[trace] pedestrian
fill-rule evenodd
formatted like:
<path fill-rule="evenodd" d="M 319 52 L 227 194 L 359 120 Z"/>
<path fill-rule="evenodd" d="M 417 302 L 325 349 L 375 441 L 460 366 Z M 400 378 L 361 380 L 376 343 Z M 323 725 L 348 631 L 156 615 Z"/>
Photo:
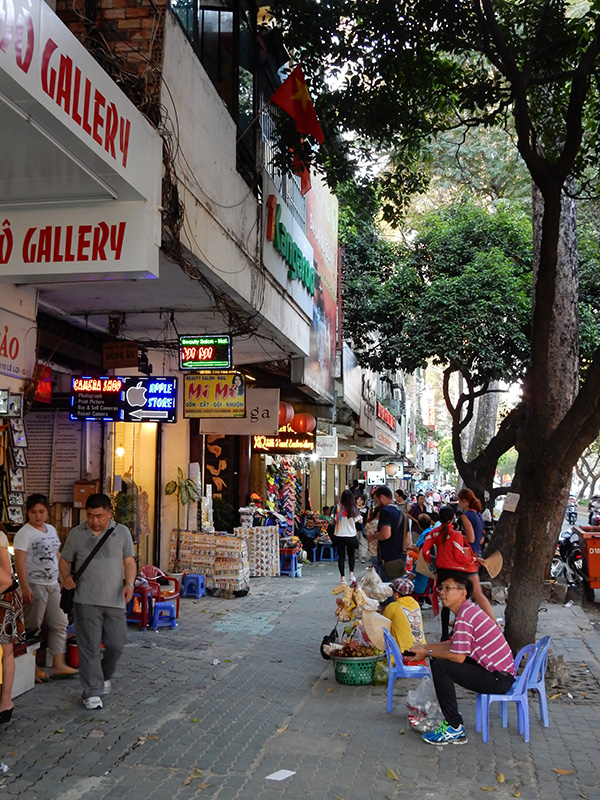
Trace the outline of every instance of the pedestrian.
<path fill-rule="evenodd" d="M 14 646 L 25 641 L 25 630 L 22 605 L 22 596 L 17 583 L 13 582 L 12 569 L 8 547 L 8 539 L 4 530 L 0 529 L 0 643 L 2 651 L 2 683 L 0 689 L 0 725 L 9 722 L 13 714 L 14 706 L 12 699 L 12 691 L 15 672 Z"/>
<path fill-rule="evenodd" d="M 68 621 L 67 615 L 60 609 L 59 556 L 60 542 L 56 529 L 47 521 L 50 508 L 47 496 L 35 492 L 26 499 L 25 510 L 27 523 L 20 528 L 14 538 L 15 564 L 24 603 L 24 616 L 26 630 L 38 634 L 45 619 L 48 629 L 47 648 L 52 657 L 52 665 L 55 676 L 71 676 L 77 674 L 77 670 L 68 666 L 65 659 Z"/>
<path fill-rule="evenodd" d="M 431 491 L 427 490 L 425 493 L 424 500 L 425 514 L 431 514 L 434 510 L 433 496 Z"/>
<path fill-rule="evenodd" d="M 423 493 L 419 493 L 416 498 L 416 502 L 411 505 L 407 512 L 412 525 L 412 529 L 417 534 L 417 538 L 423 532 L 418 522 L 419 515 L 426 513 L 425 502 L 425 497 Z"/>
<path fill-rule="evenodd" d="M 364 495 L 361 494 L 356 497 L 356 505 L 361 518 L 359 522 L 357 519 L 356 526 L 356 531 L 359 544 L 359 552 L 361 564 L 365 564 L 368 553 L 368 543 L 366 537 L 366 524 L 368 512 Z"/>
<path fill-rule="evenodd" d="M 465 488 L 458 493 L 458 500 L 460 512 L 460 520 L 465 538 L 470 545 L 472 550 L 478 557 L 482 556 L 482 543 L 484 523 L 481 511 L 482 504 L 471 489 Z"/>
<path fill-rule="evenodd" d="M 406 506 L 407 500 L 407 496 L 405 492 L 401 489 L 396 489 L 394 493 L 394 504 L 398 507 L 404 511 Z"/>
<path fill-rule="evenodd" d="M 64 588 L 75 589 L 73 612 L 76 638 L 78 647 L 80 679 L 84 706 L 89 710 L 103 708 L 102 695 L 111 691 L 111 680 L 126 642 L 126 625 L 125 606 L 132 598 L 136 573 L 135 552 L 129 529 L 120 523 L 111 523 L 112 511 L 110 498 L 104 494 L 93 494 L 86 500 L 86 521 L 70 531 L 60 558 L 59 566 Z M 102 537 L 110 531 L 101 548 L 91 560 L 76 585 L 70 572 L 80 567 Z"/>
<path fill-rule="evenodd" d="M 418 662 L 429 655 L 432 675 L 438 701 L 444 718 L 438 728 L 422 735 L 424 741 L 432 745 L 461 744 L 467 743 L 467 736 L 456 699 L 456 684 L 476 693 L 493 694 L 506 694 L 514 683 L 515 677 L 514 659 L 506 639 L 495 623 L 470 600 L 471 585 L 466 575 L 456 574 L 443 580 L 440 587 L 441 603 L 457 616 L 452 639 L 445 642 L 412 646 L 411 662 Z"/>
<path fill-rule="evenodd" d="M 406 570 L 406 554 L 410 541 L 410 533 L 408 529 L 405 513 L 394 504 L 391 490 L 386 486 L 378 486 L 374 492 L 374 499 L 379 512 L 378 517 L 377 532 L 367 534 L 368 541 L 378 541 L 378 573 L 383 581 L 390 581 L 404 574 Z"/>
<path fill-rule="evenodd" d="M 347 489 L 342 493 L 336 517 L 334 533 L 329 536 L 338 553 L 338 567 L 342 585 L 345 581 L 345 566 L 346 554 L 348 558 L 349 578 L 351 583 L 355 581 L 354 569 L 356 552 L 359 546 L 356 526 L 362 519 L 355 502 L 355 498 L 351 490 Z"/>
<path fill-rule="evenodd" d="M 472 586 L 470 593 L 475 601 L 495 624 L 496 620 L 491 605 L 483 593 L 478 576 L 479 563 L 476 556 L 465 541 L 463 535 L 450 524 L 454 518 L 454 509 L 449 505 L 443 505 L 440 509 L 439 516 L 442 524 L 430 531 L 423 543 L 422 550 L 425 561 L 430 562 L 432 548 L 436 547 L 436 575 L 438 588 L 446 577 L 453 573 L 460 572 L 466 574 Z M 441 640 L 445 641 L 449 636 L 450 609 L 445 605 L 440 613 L 442 630 Z"/>

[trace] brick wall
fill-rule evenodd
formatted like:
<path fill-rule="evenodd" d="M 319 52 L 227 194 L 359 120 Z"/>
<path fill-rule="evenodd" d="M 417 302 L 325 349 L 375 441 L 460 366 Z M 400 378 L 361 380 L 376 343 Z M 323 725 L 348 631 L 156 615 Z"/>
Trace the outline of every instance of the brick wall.
<path fill-rule="evenodd" d="M 160 101 L 160 75 L 162 64 L 164 33 L 164 21 L 169 5 L 169 0 L 74 0 L 56 0 L 56 13 L 137 106 L 152 119 L 156 114 L 151 107 Z"/>

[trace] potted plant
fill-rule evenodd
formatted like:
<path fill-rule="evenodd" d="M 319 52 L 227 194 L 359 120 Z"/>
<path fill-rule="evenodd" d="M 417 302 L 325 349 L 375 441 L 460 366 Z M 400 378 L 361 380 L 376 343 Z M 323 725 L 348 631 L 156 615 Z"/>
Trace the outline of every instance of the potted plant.
<path fill-rule="evenodd" d="M 188 502 L 196 502 L 198 498 L 198 490 L 197 485 L 194 480 L 185 477 L 183 471 L 178 466 L 177 471 L 177 479 L 169 481 L 165 487 L 165 494 L 168 496 L 175 494 L 177 498 L 177 529 L 176 552 L 174 568 L 176 572 L 180 570 L 180 537 L 181 529 L 180 524 L 181 508 L 185 506 Z"/>

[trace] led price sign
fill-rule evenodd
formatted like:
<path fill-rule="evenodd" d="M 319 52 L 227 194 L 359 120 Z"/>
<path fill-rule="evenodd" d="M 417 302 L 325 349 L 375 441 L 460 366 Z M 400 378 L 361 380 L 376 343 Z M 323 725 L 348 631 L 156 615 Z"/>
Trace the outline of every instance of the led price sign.
<path fill-rule="evenodd" d="M 232 367 L 231 339 L 229 335 L 205 336 L 179 336 L 179 362 L 181 370 L 228 369 Z"/>
<path fill-rule="evenodd" d="M 80 377 L 72 379 L 71 406 L 71 420 L 102 420 L 132 422 L 176 422 L 177 379 L 169 377 Z"/>

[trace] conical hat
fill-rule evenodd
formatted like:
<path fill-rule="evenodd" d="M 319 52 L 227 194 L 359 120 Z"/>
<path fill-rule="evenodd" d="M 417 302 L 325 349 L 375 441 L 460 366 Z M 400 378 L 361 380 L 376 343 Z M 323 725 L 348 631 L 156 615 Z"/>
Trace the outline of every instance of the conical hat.
<path fill-rule="evenodd" d="M 383 628 L 387 628 L 388 632 L 391 628 L 391 621 L 378 612 L 363 610 L 362 621 L 367 635 L 370 640 L 377 649 L 383 651 L 385 650 L 385 643 L 383 633 Z"/>
<path fill-rule="evenodd" d="M 492 579 L 496 578 L 502 569 L 503 563 L 502 551 L 498 550 L 493 552 L 490 556 L 485 559 L 485 567 L 487 571 Z"/>

